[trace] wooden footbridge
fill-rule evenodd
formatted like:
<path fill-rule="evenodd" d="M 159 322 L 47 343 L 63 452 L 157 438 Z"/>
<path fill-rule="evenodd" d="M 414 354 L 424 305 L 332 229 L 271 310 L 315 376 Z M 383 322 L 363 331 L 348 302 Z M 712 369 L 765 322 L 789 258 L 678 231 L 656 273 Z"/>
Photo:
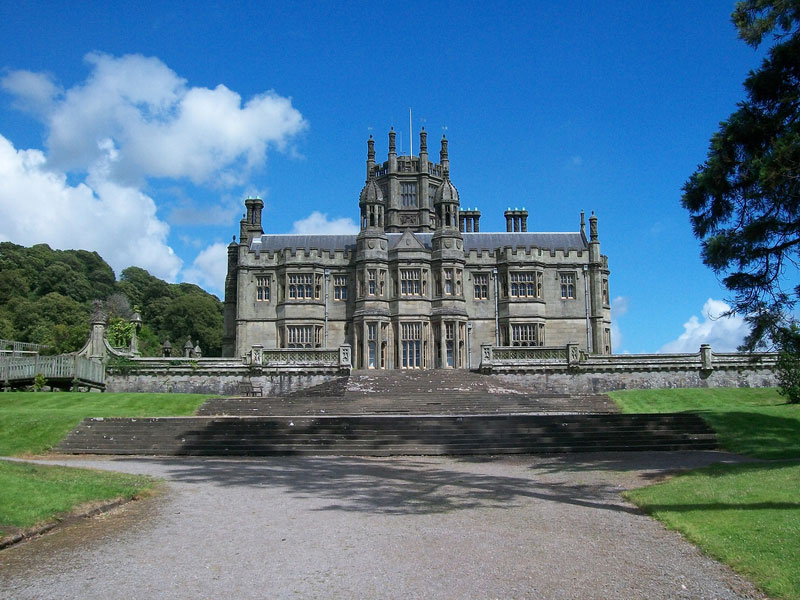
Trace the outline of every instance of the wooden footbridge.
<path fill-rule="evenodd" d="M 0 381 L 5 389 L 33 385 L 37 375 L 42 375 L 46 380 L 46 385 L 55 388 L 85 387 L 105 389 L 105 368 L 101 362 L 71 354 L 51 356 L 39 356 L 38 349 L 32 350 L 15 349 L 13 350 L 0 350 Z"/>

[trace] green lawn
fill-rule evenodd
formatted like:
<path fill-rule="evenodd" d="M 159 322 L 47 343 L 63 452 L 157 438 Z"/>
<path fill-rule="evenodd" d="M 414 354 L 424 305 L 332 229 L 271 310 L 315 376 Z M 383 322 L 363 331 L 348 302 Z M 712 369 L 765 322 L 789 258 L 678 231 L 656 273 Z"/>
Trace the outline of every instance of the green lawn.
<path fill-rule="evenodd" d="M 710 388 L 704 389 L 634 390 L 608 393 L 624 413 L 637 413 L 681 412 L 688 411 L 698 412 L 716 432 L 721 446 L 733 452 L 763 459 L 800 458 L 800 404 L 791 405 L 773 388 Z"/>
<path fill-rule="evenodd" d="M 38 454 L 48 450 L 62 439 L 86 417 L 147 417 L 192 415 L 210 395 L 203 394 L 90 393 L 55 392 L 10 392 L 0 394 L 0 455 Z"/>
<path fill-rule="evenodd" d="M 37 524 L 52 521 L 69 512 L 75 507 L 84 503 L 121 498 L 131 499 L 154 486 L 154 480 L 149 477 L 62 467 L 17 463 L 0 460 L 0 537 Z"/>
<path fill-rule="evenodd" d="M 786 462 L 731 465 L 717 465 L 678 476 L 662 483 L 625 493 L 626 497 L 669 527 L 678 531 L 710 555 L 726 563 L 753 581 L 772 597 L 800 600 L 800 463 Z"/>
<path fill-rule="evenodd" d="M 0 392 L 0 455 L 39 454 L 48 450 L 57 443 L 85 417 L 147 417 L 192 415 L 210 395 L 204 394 L 81 393 L 62 392 Z M 151 478 L 116 473 L 8 462 L 0 460 L 0 535 L 56 519 L 83 503 L 119 498 L 131 498 L 154 485 Z"/>
<path fill-rule="evenodd" d="M 716 465 L 675 477 L 665 482 L 626 493 L 626 497 L 671 528 L 679 531 L 707 553 L 725 562 L 752 580 L 773 597 L 800 600 L 800 459 L 800 405 L 790 405 L 773 389 L 724 388 L 716 389 L 633 390 L 609 394 L 625 413 L 694 411 L 701 415 L 717 433 L 721 445 L 727 450 L 763 459 L 785 459 L 738 465 Z"/>

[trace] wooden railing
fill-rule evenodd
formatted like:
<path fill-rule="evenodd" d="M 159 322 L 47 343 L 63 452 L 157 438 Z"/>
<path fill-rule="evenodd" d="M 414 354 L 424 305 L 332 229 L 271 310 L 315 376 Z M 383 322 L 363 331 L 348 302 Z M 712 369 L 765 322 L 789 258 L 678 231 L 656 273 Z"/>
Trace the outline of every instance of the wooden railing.
<path fill-rule="evenodd" d="M 8 384 L 20 381 L 33 380 L 38 374 L 49 380 L 74 380 L 83 383 L 103 385 L 105 381 L 105 369 L 102 363 L 73 355 L 42 356 L 9 357 L 0 357 L 0 380 Z"/>

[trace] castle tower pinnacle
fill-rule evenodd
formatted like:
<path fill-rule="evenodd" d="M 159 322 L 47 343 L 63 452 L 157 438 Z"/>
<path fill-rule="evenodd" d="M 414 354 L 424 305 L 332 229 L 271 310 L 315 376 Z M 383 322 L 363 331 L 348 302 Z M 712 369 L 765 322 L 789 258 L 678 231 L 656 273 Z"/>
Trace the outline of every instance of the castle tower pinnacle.
<path fill-rule="evenodd" d="M 367 172 L 366 177 L 368 180 L 374 172 L 375 166 L 375 157 L 374 140 L 372 134 L 370 134 L 367 144 L 368 145 L 367 160 Z"/>

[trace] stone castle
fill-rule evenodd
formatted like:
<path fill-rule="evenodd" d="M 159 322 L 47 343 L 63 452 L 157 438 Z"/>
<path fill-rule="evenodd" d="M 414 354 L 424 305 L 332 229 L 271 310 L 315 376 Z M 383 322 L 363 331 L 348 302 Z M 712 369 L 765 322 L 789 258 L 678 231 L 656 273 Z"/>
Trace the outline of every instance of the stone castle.
<path fill-rule="evenodd" d="M 425 129 L 420 132 L 419 156 L 397 156 L 394 130 L 389 132 L 388 161 L 376 163 L 373 136 L 367 142 L 366 183 L 360 193 L 360 232 L 356 235 L 265 235 L 261 224 L 262 199 L 246 198 L 239 239 L 228 246 L 228 270 L 225 284 L 223 356 L 243 356 L 256 344 L 266 348 L 332 348 L 350 344 L 354 369 L 391 369 L 478 368 L 481 346 L 559 346 L 576 343 L 590 354 L 611 354 L 611 328 L 607 256 L 601 255 L 596 216 L 590 216 L 588 238 L 582 212 L 579 231 L 562 233 L 527 232 L 527 210 L 506 210 L 506 232 L 480 232 L 480 211 L 461 208 L 458 191 L 450 179 L 447 139 L 443 135 L 438 163 L 429 158 Z"/>

